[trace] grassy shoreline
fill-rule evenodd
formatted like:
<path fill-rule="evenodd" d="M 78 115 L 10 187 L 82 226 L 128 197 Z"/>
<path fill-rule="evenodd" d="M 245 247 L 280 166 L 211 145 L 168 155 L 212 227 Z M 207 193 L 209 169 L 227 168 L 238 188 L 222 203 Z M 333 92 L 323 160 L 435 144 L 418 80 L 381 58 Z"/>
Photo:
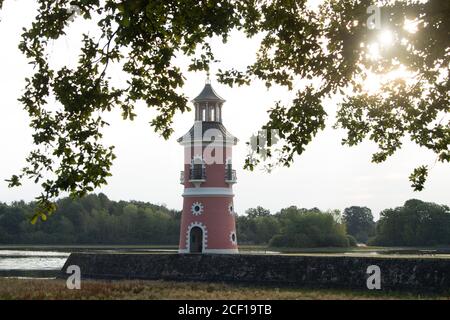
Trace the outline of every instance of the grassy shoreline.
<path fill-rule="evenodd" d="M 29 300 L 39 299 L 50 300 L 68 299 L 72 300 L 85 299 L 101 300 L 106 299 L 122 300 L 127 299 L 148 299 L 152 300 L 167 299 L 190 299 L 213 300 L 217 299 L 234 300 L 254 299 L 259 300 L 293 299 L 306 300 L 345 300 L 362 299 L 366 300 L 379 299 L 441 299 L 450 300 L 450 293 L 442 295 L 425 295 L 410 293 L 405 293 L 370 291 L 294 288 L 278 287 L 254 286 L 235 284 L 187 282 L 151 281 L 101 281 L 87 280 L 82 282 L 80 290 L 67 290 L 64 280 L 50 279 L 26 279 L 0 278 L 0 300 L 24 299 Z"/>

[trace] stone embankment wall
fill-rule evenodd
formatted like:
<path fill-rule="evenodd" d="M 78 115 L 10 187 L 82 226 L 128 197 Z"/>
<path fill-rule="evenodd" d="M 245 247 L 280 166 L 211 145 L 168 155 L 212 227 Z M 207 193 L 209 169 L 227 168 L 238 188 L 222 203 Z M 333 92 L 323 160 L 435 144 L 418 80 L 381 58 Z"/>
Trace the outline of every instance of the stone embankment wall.
<path fill-rule="evenodd" d="M 260 255 L 240 254 L 232 255 L 146 254 L 115 254 L 93 253 L 72 253 L 62 270 L 62 275 L 66 277 L 65 271 L 69 265 L 79 265 L 81 272 L 82 278 L 113 279 L 142 279 L 182 281 L 241 282 L 256 284 L 270 284 L 278 286 L 292 286 L 318 288 L 351 288 L 367 290 L 368 267 L 372 265 L 379 266 L 381 273 L 381 290 L 435 292 L 450 291 L 450 259 L 434 258 L 399 258 L 367 257 L 317 256 Z"/>

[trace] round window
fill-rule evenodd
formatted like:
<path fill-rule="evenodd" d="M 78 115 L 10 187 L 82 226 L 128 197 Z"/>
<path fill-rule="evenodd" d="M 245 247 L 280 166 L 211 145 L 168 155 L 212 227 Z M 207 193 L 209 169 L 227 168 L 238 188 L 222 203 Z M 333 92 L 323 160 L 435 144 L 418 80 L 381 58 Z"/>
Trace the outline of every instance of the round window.
<path fill-rule="evenodd" d="M 192 204 L 191 211 L 193 215 L 199 215 L 203 213 L 204 209 L 203 205 L 199 202 L 196 202 Z"/>
<path fill-rule="evenodd" d="M 229 237 L 231 242 L 234 244 L 237 244 L 237 239 L 235 231 L 233 231 L 230 233 L 230 237 Z"/>
<path fill-rule="evenodd" d="M 234 207 L 232 202 L 231 202 L 228 207 L 228 210 L 230 214 L 234 214 Z"/>

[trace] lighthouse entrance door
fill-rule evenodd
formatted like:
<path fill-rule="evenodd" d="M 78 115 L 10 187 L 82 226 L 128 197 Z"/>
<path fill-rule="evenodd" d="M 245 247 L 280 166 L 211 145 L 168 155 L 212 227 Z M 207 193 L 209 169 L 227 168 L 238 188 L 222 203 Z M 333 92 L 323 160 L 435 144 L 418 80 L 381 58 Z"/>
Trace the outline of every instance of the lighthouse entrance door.
<path fill-rule="evenodd" d="M 203 230 L 199 227 L 193 227 L 190 232 L 190 253 L 200 253 L 202 252 L 203 238 Z"/>

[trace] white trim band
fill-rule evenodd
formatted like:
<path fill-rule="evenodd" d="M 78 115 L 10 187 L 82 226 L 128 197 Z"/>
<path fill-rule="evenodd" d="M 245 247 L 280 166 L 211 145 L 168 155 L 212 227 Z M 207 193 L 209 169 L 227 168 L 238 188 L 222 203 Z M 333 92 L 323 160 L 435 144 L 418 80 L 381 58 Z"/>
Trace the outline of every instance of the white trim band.
<path fill-rule="evenodd" d="M 194 140 L 187 139 L 186 141 L 178 142 L 186 148 L 194 147 L 196 146 L 201 147 L 199 146 L 222 147 L 229 147 L 237 144 L 236 143 L 233 139 L 220 140 L 208 141 L 200 139 Z"/>
<path fill-rule="evenodd" d="M 236 248 L 237 249 L 208 249 L 204 250 L 204 253 L 217 254 L 238 254 L 239 252 L 240 251 Z"/>
<path fill-rule="evenodd" d="M 186 188 L 184 189 L 184 193 L 181 195 L 184 197 L 190 197 L 203 196 L 208 197 L 208 196 L 212 197 L 217 196 L 224 196 L 228 197 L 230 196 L 234 196 L 233 191 L 231 188 L 222 188 L 210 187 L 208 188 Z"/>

